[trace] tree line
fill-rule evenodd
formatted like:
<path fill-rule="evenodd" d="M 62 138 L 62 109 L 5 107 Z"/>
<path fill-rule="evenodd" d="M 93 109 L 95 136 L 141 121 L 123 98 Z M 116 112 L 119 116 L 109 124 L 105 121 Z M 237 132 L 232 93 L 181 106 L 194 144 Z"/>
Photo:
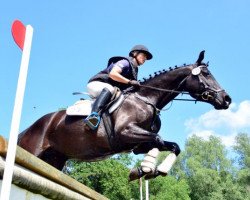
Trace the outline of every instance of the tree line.
<path fill-rule="evenodd" d="M 165 177 L 158 177 L 149 181 L 149 190 L 150 200 L 241 200 L 250 200 L 250 136 L 245 133 L 239 133 L 236 137 L 235 145 L 230 150 L 226 148 L 218 137 L 210 136 L 208 140 L 195 136 L 188 138 L 183 149 L 170 173 Z M 132 154 L 120 154 L 109 159 L 97 162 L 83 162 L 71 160 L 67 162 L 67 166 L 63 171 L 75 179 L 107 197 L 113 200 L 124 200 L 139 199 L 139 181 L 128 182 L 129 169 L 139 165 L 142 160 L 133 160 Z M 167 156 L 167 152 L 162 152 L 159 157 L 158 162 L 161 162 Z"/>

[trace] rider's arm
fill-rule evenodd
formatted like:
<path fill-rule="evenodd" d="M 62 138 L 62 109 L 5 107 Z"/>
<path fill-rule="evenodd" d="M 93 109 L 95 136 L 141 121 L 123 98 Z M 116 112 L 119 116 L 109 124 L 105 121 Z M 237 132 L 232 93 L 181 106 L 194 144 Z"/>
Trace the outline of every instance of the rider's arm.
<path fill-rule="evenodd" d="M 115 64 L 114 65 L 114 66 L 110 72 L 109 75 L 110 78 L 118 82 L 119 82 L 123 83 L 128 84 L 128 83 L 130 80 L 125 77 L 121 75 L 123 67 L 127 67 L 126 66 L 122 66 L 122 63 L 117 64 L 119 63 Z M 124 65 L 129 64 L 127 60 L 127 63 L 124 63 L 126 64 Z"/>

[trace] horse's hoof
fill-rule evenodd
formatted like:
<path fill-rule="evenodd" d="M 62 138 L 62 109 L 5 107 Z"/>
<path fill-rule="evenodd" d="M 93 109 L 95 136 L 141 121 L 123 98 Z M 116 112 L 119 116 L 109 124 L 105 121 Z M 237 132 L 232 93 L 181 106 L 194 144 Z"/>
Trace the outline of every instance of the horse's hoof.
<path fill-rule="evenodd" d="M 152 179 L 155 178 L 160 175 L 162 176 L 166 176 L 167 174 L 168 173 L 163 173 L 157 170 L 153 171 L 151 173 L 147 173 L 144 178 L 146 180 Z"/>
<path fill-rule="evenodd" d="M 141 167 L 139 167 L 131 169 L 129 176 L 128 182 L 129 180 L 129 182 L 139 179 L 145 175 L 146 173 L 142 171 Z"/>

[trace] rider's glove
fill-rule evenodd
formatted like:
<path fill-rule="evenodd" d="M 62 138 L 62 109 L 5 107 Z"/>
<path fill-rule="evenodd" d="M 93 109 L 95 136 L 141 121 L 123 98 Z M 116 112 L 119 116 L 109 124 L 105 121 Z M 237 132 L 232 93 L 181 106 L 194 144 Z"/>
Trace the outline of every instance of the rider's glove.
<path fill-rule="evenodd" d="M 135 87 L 139 87 L 140 85 L 141 84 L 137 81 L 135 80 L 131 80 L 127 83 L 130 85 Z"/>

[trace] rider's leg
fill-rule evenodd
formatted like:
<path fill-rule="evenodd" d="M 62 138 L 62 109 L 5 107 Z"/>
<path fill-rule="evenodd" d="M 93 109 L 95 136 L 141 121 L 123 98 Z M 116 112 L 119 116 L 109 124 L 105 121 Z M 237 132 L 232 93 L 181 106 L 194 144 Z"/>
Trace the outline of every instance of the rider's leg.
<path fill-rule="evenodd" d="M 113 95 L 114 91 L 114 87 L 111 85 L 110 84 L 99 81 L 92 81 L 87 84 L 87 90 L 91 97 L 91 98 L 95 98 L 94 99 L 98 97 L 104 88 L 107 88 Z"/>
<path fill-rule="evenodd" d="M 103 100 L 104 102 L 104 99 L 108 98 L 108 92 L 106 92 L 106 97 L 105 94 L 101 94 L 104 88 L 108 89 L 112 95 L 114 91 L 114 87 L 111 85 L 110 84 L 99 81 L 90 81 L 87 86 L 87 90 L 89 94 L 91 97 L 96 99 L 96 100 L 92 108 L 92 112 L 85 120 L 86 123 L 88 124 L 90 128 L 94 130 L 98 127 L 100 120 L 101 119 L 97 117 L 100 115 L 97 115 L 99 111 L 100 108 L 98 108 L 98 104 L 102 103 Z M 93 118 L 91 117 L 94 116 Z M 96 113 L 93 113 L 94 112 Z"/>
<path fill-rule="evenodd" d="M 91 129 L 94 130 L 97 128 L 100 122 L 100 113 L 101 111 L 104 107 L 109 101 L 112 95 L 112 93 L 106 88 L 104 88 L 101 92 L 99 96 L 96 99 L 92 107 L 92 113 L 84 120 L 86 124 L 88 124 Z"/>

